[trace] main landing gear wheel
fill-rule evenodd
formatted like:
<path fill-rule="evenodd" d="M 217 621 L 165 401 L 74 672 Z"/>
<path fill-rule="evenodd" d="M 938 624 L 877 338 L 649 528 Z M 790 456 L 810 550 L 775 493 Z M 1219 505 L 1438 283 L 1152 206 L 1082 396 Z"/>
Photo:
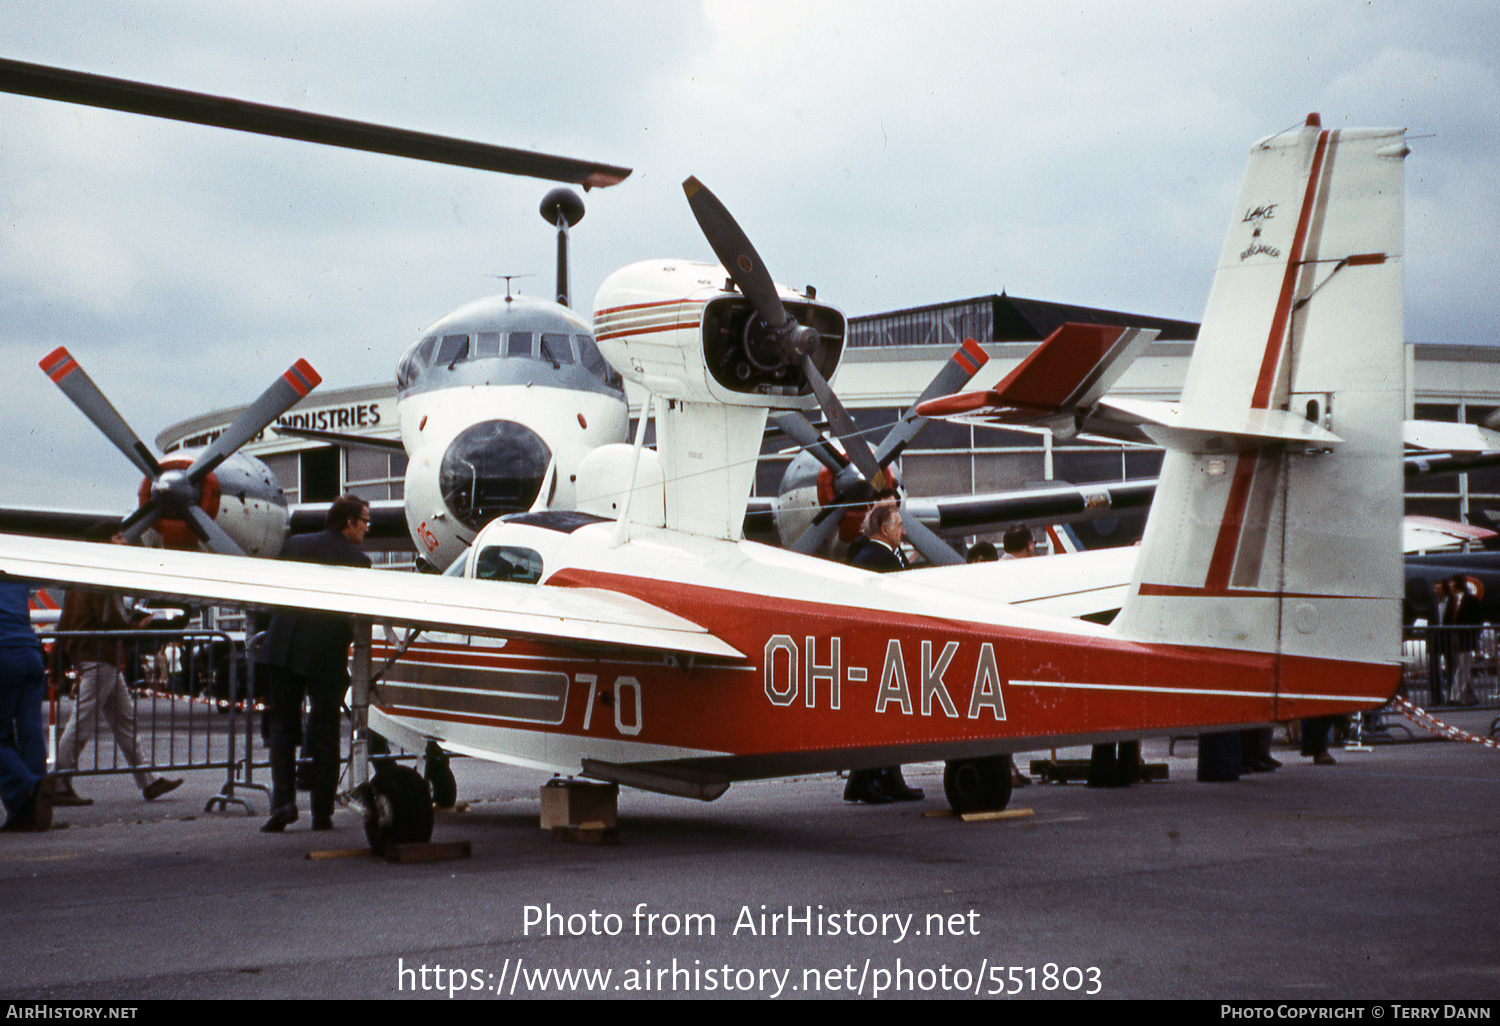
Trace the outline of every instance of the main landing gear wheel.
<path fill-rule="evenodd" d="M 372 852 L 382 856 L 388 845 L 426 842 L 431 839 L 434 819 L 432 799 L 427 782 L 412 767 L 389 765 L 377 771 L 370 783 L 363 785 L 366 809 L 365 830 Z"/>
<path fill-rule="evenodd" d="M 1005 756 L 948 761 L 945 768 L 944 781 L 945 795 L 954 812 L 961 814 L 973 812 L 998 811 L 1006 808 L 1012 793 L 1012 782 L 1009 759 Z"/>

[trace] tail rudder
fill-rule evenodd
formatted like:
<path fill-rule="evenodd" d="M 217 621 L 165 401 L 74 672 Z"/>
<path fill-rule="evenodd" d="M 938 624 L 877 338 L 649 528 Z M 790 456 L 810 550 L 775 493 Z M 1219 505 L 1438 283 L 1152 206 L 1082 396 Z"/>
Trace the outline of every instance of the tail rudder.
<path fill-rule="evenodd" d="M 1182 430 L 1161 432 L 1159 439 L 1168 449 L 1129 599 L 1116 623 L 1132 639 L 1219 647 L 1358 663 L 1392 663 L 1399 648 L 1400 524 L 1403 508 L 1400 431 L 1404 409 L 1402 298 L 1403 132 L 1399 130 L 1323 130 L 1312 116 L 1303 129 L 1266 139 L 1254 146 L 1217 271 L 1180 405 Z M 1287 442 L 1300 420 L 1324 428 L 1311 443 Z M 1213 427 L 1228 422 L 1245 426 L 1223 433 Z"/>

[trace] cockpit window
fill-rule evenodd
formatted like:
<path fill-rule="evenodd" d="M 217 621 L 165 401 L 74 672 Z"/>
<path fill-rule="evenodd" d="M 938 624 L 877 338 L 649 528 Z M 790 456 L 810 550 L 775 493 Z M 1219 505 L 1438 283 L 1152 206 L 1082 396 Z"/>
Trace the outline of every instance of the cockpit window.
<path fill-rule="evenodd" d="M 506 352 L 507 357 L 529 357 L 533 355 L 533 332 L 511 332 L 508 338 Z"/>
<path fill-rule="evenodd" d="M 415 383 L 429 363 L 438 340 L 437 336 L 428 336 L 413 345 L 398 369 L 398 387 L 404 389 Z"/>
<path fill-rule="evenodd" d="M 570 365 L 574 363 L 571 341 L 568 335 L 562 334 L 542 334 L 541 339 L 541 348 L 540 355 L 543 360 L 548 360 L 558 365 Z"/>
<path fill-rule="evenodd" d="M 592 337 L 588 335 L 578 335 L 576 337 L 583 367 L 614 389 L 623 390 L 623 381 L 620 375 L 611 368 L 604 359 Z"/>
<path fill-rule="evenodd" d="M 541 555 L 534 550 L 515 546 L 487 546 L 480 551 L 475 563 L 475 579 L 494 580 L 531 584 L 541 581 L 543 567 Z"/>
<path fill-rule="evenodd" d="M 478 359 L 497 357 L 499 353 L 499 332 L 481 332 L 476 335 L 476 341 L 473 350 L 473 358 Z"/>
<path fill-rule="evenodd" d="M 434 361 L 434 365 L 440 364 L 449 367 L 467 355 L 469 343 L 469 335 L 449 335 L 443 336 L 441 344 Z"/>

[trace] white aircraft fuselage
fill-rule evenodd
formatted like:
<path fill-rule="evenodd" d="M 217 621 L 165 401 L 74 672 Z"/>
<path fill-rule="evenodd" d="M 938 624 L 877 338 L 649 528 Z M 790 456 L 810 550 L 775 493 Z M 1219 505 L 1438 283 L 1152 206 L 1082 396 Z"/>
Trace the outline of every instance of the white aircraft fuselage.
<path fill-rule="evenodd" d="M 398 416 L 403 444 L 409 457 L 404 494 L 408 527 L 421 556 L 442 569 L 453 562 L 483 526 L 498 516 L 537 508 L 573 506 L 578 462 L 598 446 L 625 440 L 628 417 L 623 385 L 598 352 L 589 322 L 564 306 L 520 296 L 493 296 L 471 302 L 431 325 L 403 356 L 398 371 Z"/>

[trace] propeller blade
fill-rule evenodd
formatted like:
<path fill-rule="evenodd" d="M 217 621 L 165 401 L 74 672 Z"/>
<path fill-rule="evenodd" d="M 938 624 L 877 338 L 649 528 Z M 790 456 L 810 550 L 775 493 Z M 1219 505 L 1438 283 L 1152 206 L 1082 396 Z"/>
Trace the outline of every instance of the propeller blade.
<path fill-rule="evenodd" d="M 835 503 L 820 510 L 809 527 L 787 547 L 792 551 L 805 555 L 814 555 L 839 526 L 845 509 Z"/>
<path fill-rule="evenodd" d="M 965 562 L 955 550 L 915 517 L 906 515 L 904 505 L 902 521 L 907 539 L 933 565 L 955 565 Z"/>
<path fill-rule="evenodd" d="M 789 318 L 770 275 L 748 238 L 721 201 L 694 177 L 690 177 L 682 183 L 690 206 L 708 242 L 722 264 L 769 328 L 780 329 Z"/>
<path fill-rule="evenodd" d="M 627 168 L 429 134 L 120 79 L 10 60 L 0 60 L 0 91 L 321 144 L 497 172 L 579 184 L 586 189 L 617 184 L 632 172 Z"/>
<path fill-rule="evenodd" d="M 877 447 L 876 458 L 881 466 L 885 466 L 899 456 L 928 422 L 928 418 L 919 416 L 916 411 L 921 404 L 931 399 L 953 394 L 962 390 L 988 361 L 989 356 L 974 339 L 966 339 L 937 373 L 924 391 L 901 416 Z"/>
<path fill-rule="evenodd" d="M 802 367 L 835 434 L 843 445 L 849 457 L 867 481 L 874 482 L 881 472 L 881 468 L 852 418 L 839 400 L 810 357 L 803 357 Z"/>
<path fill-rule="evenodd" d="M 160 506 L 154 502 L 141 506 L 121 523 L 119 530 L 129 544 L 136 544 L 144 533 L 153 526 L 156 520 L 164 513 Z"/>
<path fill-rule="evenodd" d="M 203 509 L 195 505 L 186 507 L 189 525 L 197 536 L 208 544 L 211 550 L 222 555 L 247 555 L 236 542 L 225 533 Z"/>
<path fill-rule="evenodd" d="M 161 468 L 154 455 L 142 442 L 65 347 L 59 347 L 40 361 L 39 366 L 63 392 L 136 467 L 153 480 L 161 474 Z"/>
<path fill-rule="evenodd" d="M 806 450 L 835 475 L 839 474 L 850 462 L 840 453 L 810 424 L 801 415 L 794 412 L 778 414 L 773 421 L 784 434 Z"/>
<path fill-rule="evenodd" d="M 254 438 L 318 385 L 322 379 L 307 361 L 300 359 L 285 372 L 220 435 L 191 465 L 187 474 L 189 480 L 196 484 L 244 444 Z"/>

